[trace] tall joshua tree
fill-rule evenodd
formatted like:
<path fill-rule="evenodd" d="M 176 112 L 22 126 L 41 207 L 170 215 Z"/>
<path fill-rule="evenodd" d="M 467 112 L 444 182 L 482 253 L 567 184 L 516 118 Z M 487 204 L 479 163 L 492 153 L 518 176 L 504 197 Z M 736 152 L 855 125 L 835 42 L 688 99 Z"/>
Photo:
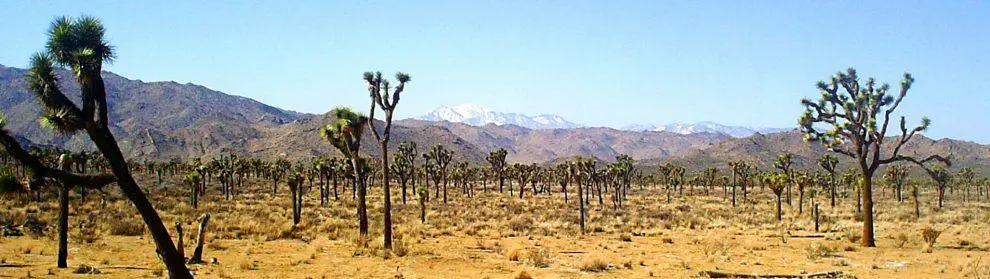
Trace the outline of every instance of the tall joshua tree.
<path fill-rule="evenodd" d="M 407 184 L 411 178 L 412 182 L 412 190 L 415 195 L 417 193 L 415 185 L 416 180 L 414 176 L 415 172 L 415 159 L 417 155 L 416 144 L 415 142 L 406 142 L 399 145 L 398 153 L 394 155 L 394 159 L 395 164 L 393 167 L 394 171 L 398 176 L 402 191 L 402 203 L 406 205 L 407 199 Z"/>
<path fill-rule="evenodd" d="M 830 206 L 833 207 L 835 206 L 836 196 L 836 170 L 838 162 L 838 159 L 830 154 L 826 154 L 818 159 L 818 163 L 820 167 L 826 171 L 829 175 L 829 185 L 828 189 L 830 193 Z"/>
<path fill-rule="evenodd" d="M 778 221 L 782 221 L 782 200 L 781 196 L 786 185 L 790 184 L 790 179 L 788 175 L 783 173 L 771 172 L 767 172 L 762 178 L 764 184 L 771 189 L 774 194 L 776 198 L 776 217 Z"/>
<path fill-rule="evenodd" d="M 368 122 L 373 135 L 380 144 L 381 152 L 381 169 L 384 194 L 384 226 L 383 230 L 384 244 L 385 249 L 392 249 L 392 226 L 389 170 L 388 145 L 390 138 L 393 114 L 398 102 L 407 82 L 412 79 L 408 74 L 400 72 L 396 73 L 397 86 L 392 89 L 388 80 L 382 78 L 381 72 L 372 73 L 370 72 L 364 72 L 363 77 L 368 86 L 368 90 L 371 98 L 371 105 L 369 116 L 372 120 Z M 376 106 L 386 114 L 384 120 L 385 124 L 381 134 L 375 124 L 374 118 Z"/>
<path fill-rule="evenodd" d="M 922 118 L 921 124 L 912 129 L 908 128 L 904 117 L 900 117 L 901 136 L 886 146 L 893 147 L 888 156 L 881 156 L 891 115 L 903 100 L 914 81 L 910 74 L 905 73 L 900 85 L 899 91 L 893 94 L 887 94 L 891 87 L 887 84 L 877 85 L 873 78 L 869 78 L 865 83 L 861 83 L 855 69 L 850 68 L 845 72 L 838 72 L 829 82 L 819 81 L 816 88 L 822 93 L 818 102 L 802 98 L 801 103 L 806 108 L 798 121 L 806 141 L 819 141 L 831 151 L 848 156 L 856 160 L 862 175 L 862 193 L 864 218 L 862 245 L 868 247 L 875 247 L 873 220 L 873 204 L 872 195 L 873 177 L 879 166 L 900 161 L 907 161 L 920 165 L 935 160 L 949 163 L 946 158 L 936 154 L 920 159 L 900 154 L 901 149 L 914 135 L 927 129 L 930 124 L 929 118 Z M 827 130 L 822 131 L 815 127 L 827 126 Z"/>
<path fill-rule="evenodd" d="M 54 178 L 70 185 L 105 185 L 115 181 L 124 196 L 130 200 L 140 214 L 155 242 L 159 254 L 172 278 L 193 278 L 170 236 L 168 231 L 157 212 L 131 175 L 130 169 L 109 127 L 108 110 L 105 87 L 102 78 L 102 64 L 114 59 L 114 49 L 104 37 L 105 29 L 98 19 L 84 16 L 76 19 L 65 17 L 56 19 L 50 27 L 45 52 L 35 55 L 31 60 L 31 69 L 28 74 L 28 88 L 37 98 L 42 107 L 40 122 L 62 134 L 75 134 L 85 130 L 109 166 L 113 175 L 81 175 L 51 168 L 41 163 L 38 158 L 23 150 L 6 131 L 0 132 L 0 143 L 6 148 L 7 152 L 31 170 L 35 179 Z M 57 66 L 71 68 L 73 78 L 80 85 L 82 109 L 73 103 L 60 89 L 55 71 Z"/>
<path fill-rule="evenodd" d="M 783 174 L 788 176 L 790 182 L 794 182 L 794 176 L 791 169 L 792 161 L 792 155 L 786 152 L 779 155 L 773 164 L 775 168 L 783 172 Z M 786 187 L 786 200 L 788 205 L 791 206 L 791 186 L 789 183 Z"/>
<path fill-rule="evenodd" d="M 907 165 L 896 164 L 898 165 L 891 165 L 887 167 L 883 176 L 885 180 L 894 186 L 895 197 L 899 202 L 903 202 L 903 193 L 902 195 L 903 186 L 907 180 L 908 174 Z"/>
<path fill-rule="evenodd" d="M 440 184 L 442 181 L 443 195 L 443 204 L 446 205 L 447 201 L 448 168 L 452 159 L 453 151 L 447 150 L 442 145 L 438 144 L 433 147 L 427 155 L 428 160 L 432 160 L 433 165 L 435 169 L 434 178 L 435 185 L 438 189 L 442 186 Z"/>
<path fill-rule="evenodd" d="M 347 108 L 338 107 L 332 110 L 331 114 L 335 117 L 335 121 L 322 128 L 320 131 L 321 136 L 341 152 L 348 161 L 354 174 L 353 185 L 357 192 L 358 203 L 357 210 L 360 234 L 365 237 L 368 233 L 368 227 L 366 197 L 367 190 L 364 176 L 367 172 L 364 160 L 359 154 L 363 132 L 368 118 Z"/>
<path fill-rule="evenodd" d="M 506 175 L 506 160 L 507 151 L 503 148 L 499 148 L 499 149 L 490 153 L 486 158 L 486 160 L 491 166 L 492 173 L 498 178 L 499 182 L 499 192 L 502 193 L 503 189 L 504 182 Z"/>

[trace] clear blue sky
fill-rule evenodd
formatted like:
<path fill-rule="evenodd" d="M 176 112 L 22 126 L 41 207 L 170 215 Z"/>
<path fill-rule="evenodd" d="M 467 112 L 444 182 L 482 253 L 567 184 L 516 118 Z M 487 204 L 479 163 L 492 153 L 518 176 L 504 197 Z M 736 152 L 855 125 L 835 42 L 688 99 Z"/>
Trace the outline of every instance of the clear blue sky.
<path fill-rule="evenodd" d="M 103 2 L 0 1 L 0 64 L 24 67 L 32 53 L 41 49 L 49 23 L 55 16 L 89 14 L 103 19 L 119 59 L 107 69 L 136 80 L 190 82 L 296 111 L 321 113 L 341 104 L 367 110 L 368 100 L 360 74 L 366 70 L 405 71 L 414 76 L 397 110 L 399 118 L 424 114 L 437 106 L 473 102 L 501 111 L 531 114 L 552 113 L 585 125 L 620 127 L 628 124 L 712 121 L 734 125 L 791 127 L 802 110 L 798 99 L 817 95 L 814 83 L 852 65 L 864 74 L 896 85 L 905 70 L 918 79 L 901 111 L 915 123 L 925 114 L 934 120 L 928 135 L 990 142 L 987 125 L 990 121 L 990 2 L 982 1 L 434 1 L 385 2 L 375 1 L 251 2 L 217 1 L 174 2 L 120 1 Z"/>

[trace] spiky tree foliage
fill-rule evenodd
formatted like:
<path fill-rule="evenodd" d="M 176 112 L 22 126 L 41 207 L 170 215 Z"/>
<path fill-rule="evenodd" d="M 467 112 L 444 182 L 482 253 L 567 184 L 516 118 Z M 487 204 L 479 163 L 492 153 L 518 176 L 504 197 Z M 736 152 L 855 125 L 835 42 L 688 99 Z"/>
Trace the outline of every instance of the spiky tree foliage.
<path fill-rule="evenodd" d="M 200 173 L 195 171 L 191 171 L 185 175 L 184 180 L 190 187 L 191 191 L 191 203 L 194 208 L 198 208 L 198 198 L 202 190 L 202 181 Z"/>
<path fill-rule="evenodd" d="M 920 165 L 932 161 L 949 161 L 944 157 L 936 154 L 920 159 L 900 154 L 902 147 L 917 133 L 925 131 L 930 124 L 929 118 L 922 118 L 921 124 L 909 130 L 904 117 L 900 118 L 901 136 L 893 141 L 893 148 L 889 156 L 881 156 L 881 149 L 886 138 L 887 129 L 893 113 L 903 100 L 914 81 L 910 74 L 905 73 L 899 91 L 893 95 L 887 94 L 891 87 L 886 84 L 877 86 L 876 81 L 871 77 L 862 85 L 855 69 L 850 68 L 845 73 L 839 72 L 827 83 L 823 81 L 816 84 L 822 95 L 817 102 L 806 99 L 800 100 L 806 109 L 798 121 L 806 141 L 819 141 L 831 151 L 848 156 L 856 160 L 863 176 L 863 185 L 862 190 L 864 219 L 862 245 L 868 247 L 875 247 L 873 223 L 872 178 L 879 166 L 900 161 L 908 161 Z M 828 126 L 824 132 L 815 127 Z"/>
<path fill-rule="evenodd" d="M 424 186 L 419 188 L 417 192 L 418 199 L 421 211 L 420 218 L 422 223 L 426 222 L 427 207 L 427 203 L 429 196 L 428 188 Z"/>
<path fill-rule="evenodd" d="M 499 182 L 499 192 L 502 193 L 503 191 L 504 182 L 506 175 L 506 158 L 507 152 L 504 148 L 500 148 L 497 150 L 492 152 L 486 157 L 486 161 L 491 165 L 491 170 L 494 175 L 498 178 Z"/>
<path fill-rule="evenodd" d="M 969 191 L 973 184 L 975 177 L 974 171 L 972 167 L 965 167 L 960 169 L 956 176 L 957 180 L 957 186 L 960 187 L 963 193 L 963 202 L 968 202 L 969 196 Z"/>
<path fill-rule="evenodd" d="M 842 174 L 841 179 L 844 185 L 846 185 L 847 190 L 851 188 L 855 193 L 856 206 L 857 214 L 861 212 L 862 208 L 861 204 L 862 200 L 860 197 L 859 184 L 858 182 L 861 175 L 855 168 L 849 168 Z"/>
<path fill-rule="evenodd" d="M 826 154 L 818 159 L 818 165 L 828 173 L 829 177 L 829 184 L 828 188 L 830 196 L 830 206 L 835 208 L 837 187 L 836 182 L 836 174 L 838 159 L 830 154 Z"/>
<path fill-rule="evenodd" d="M 299 224 L 301 217 L 303 199 L 303 185 L 305 180 L 305 176 L 301 168 L 298 167 L 294 170 L 290 171 L 286 179 L 286 183 L 290 190 L 290 196 L 292 211 L 292 216 L 293 226 L 297 226 Z"/>
<path fill-rule="evenodd" d="M 367 185 L 364 176 L 367 172 L 364 159 L 360 155 L 361 140 L 366 123 L 369 119 L 363 115 L 355 112 L 347 108 L 339 107 L 332 110 L 331 113 L 334 117 L 335 121 L 323 127 L 320 131 L 321 136 L 344 155 L 351 167 L 354 176 L 353 183 L 353 187 L 357 192 L 358 203 L 357 212 L 360 234 L 364 236 L 368 235 L 368 228 L 366 198 Z"/>
<path fill-rule="evenodd" d="M 702 172 L 700 179 L 704 185 L 706 194 L 710 193 L 714 188 L 717 177 L 718 169 L 716 168 L 705 168 Z"/>
<path fill-rule="evenodd" d="M 742 189 L 743 193 L 743 199 L 746 200 L 748 191 L 748 185 L 750 181 L 750 177 L 754 168 L 752 165 L 746 163 L 745 161 L 740 160 L 738 161 L 732 161 L 728 163 L 733 173 L 732 184 L 732 206 L 735 207 L 737 203 L 736 198 L 736 191 L 737 185 Z"/>
<path fill-rule="evenodd" d="M 561 188 L 565 199 L 565 204 L 569 203 L 567 189 L 568 185 L 572 179 L 571 169 L 573 165 L 570 163 L 563 163 L 556 165 L 553 171 L 553 178 L 558 184 Z"/>
<path fill-rule="evenodd" d="M 586 177 L 590 177 L 590 172 L 593 172 L 596 162 L 592 159 L 587 159 L 576 157 L 569 163 L 568 170 L 569 174 L 574 181 L 578 189 L 579 209 L 579 221 L 582 234 L 586 233 L 585 226 L 586 214 L 585 205 L 587 200 L 584 194 L 582 180 L 587 181 Z"/>
<path fill-rule="evenodd" d="M 56 179 L 70 185 L 88 187 L 107 184 L 116 181 L 121 191 L 133 203 L 145 222 L 170 275 L 174 278 L 191 278 L 191 274 L 179 254 L 166 228 L 157 212 L 134 180 L 127 162 L 122 154 L 108 125 L 106 94 L 101 74 L 103 62 L 113 61 L 114 53 L 113 48 L 104 37 L 105 30 L 101 22 L 95 18 L 83 16 L 79 18 L 62 17 L 55 20 L 49 29 L 45 52 L 32 56 L 31 68 L 28 74 L 28 88 L 36 97 L 43 109 L 39 121 L 42 125 L 62 134 L 74 134 L 83 130 L 87 133 L 109 165 L 113 175 L 81 175 L 51 168 L 39 161 L 37 157 L 23 150 L 6 131 L 0 132 L 0 142 L 11 155 L 32 171 L 34 181 L 39 183 L 45 178 Z M 61 90 L 55 71 L 57 66 L 71 68 L 75 81 L 80 85 L 82 109 L 76 106 Z"/>
<path fill-rule="evenodd" d="M 370 72 L 365 72 L 362 77 L 367 84 L 371 102 L 369 117 L 373 120 L 368 122 L 373 135 L 380 145 L 381 149 L 381 169 L 384 194 L 384 226 L 383 230 L 384 246 L 387 250 L 392 248 L 392 226 L 389 170 L 388 145 L 390 138 L 393 114 L 398 102 L 407 82 L 412 79 L 408 74 L 400 72 L 396 73 L 397 86 L 392 88 L 388 79 L 382 78 L 381 72 L 372 73 Z M 375 125 L 374 118 L 376 107 L 384 112 L 385 116 L 384 121 L 386 126 L 380 132 Z"/>
<path fill-rule="evenodd" d="M 952 178 L 952 174 L 946 169 L 937 165 L 929 167 L 922 167 L 922 169 L 926 171 L 936 188 L 938 197 L 938 207 L 942 209 L 944 205 L 945 195 L 948 185 Z"/>
<path fill-rule="evenodd" d="M 796 172 L 793 174 L 794 180 L 792 184 L 797 186 L 798 195 L 798 199 L 799 215 L 803 214 L 803 210 L 804 200 L 806 190 L 811 189 L 817 182 L 814 175 L 804 172 Z"/>
<path fill-rule="evenodd" d="M 415 159 L 417 155 L 416 144 L 415 142 L 406 142 L 399 145 L 398 153 L 394 155 L 394 160 L 393 170 L 398 175 L 402 193 L 402 203 L 406 205 L 407 195 L 407 184 L 411 178 L 412 182 L 412 189 L 414 193 L 416 193 L 415 180 Z"/>
<path fill-rule="evenodd" d="M 613 169 L 618 185 L 617 191 L 620 198 L 618 201 L 621 207 L 621 201 L 626 198 L 634 176 L 635 172 L 633 165 L 635 163 L 631 156 L 620 154 L 616 156 Z M 681 189 L 681 193 L 683 196 L 683 186 Z"/>
<path fill-rule="evenodd" d="M 788 174 L 779 172 L 768 172 L 763 175 L 762 179 L 764 184 L 773 192 L 776 198 L 776 217 L 778 221 L 782 221 L 782 195 L 784 190 L 786 186 L 790 184 L 790 177 Z"/>
<path fill-rule="evenodd" d="M 883 178 L 888 182 L 894 187 L 894 195 L 899 202 L 903 202 L 902 188 L 908 176 L 908 170 L 906 165 L 900 164 L 892 165 L 887 167 L 884 173 Z"/>
<path fill-rule="evenodd" d="M 442 182 L 443 198 L 443 204 L 445 205 L 448 200 L 447 196 L 448 174 L 448 168 L 452 159 L 453 151 L 446 149 L 441 145 L 437 144 L 426 155 L 428 160 L 432 160 L 432 164 L 435 168 L 435 181 L 436 187 L 440 187 L 439 183 Z"/>
<path fill-rule="evenodd" d="M 786 152 L 779 155 L 776 159 L 773 164 L 775 168 L 781 171 L 790 178 L 790 181 L 794 182 L 794 175 L 791 169 L 792 162 L 792 154 Z M 786 201 L 789 206 L 791 205 L 791 185 L 786 185 Z"/>

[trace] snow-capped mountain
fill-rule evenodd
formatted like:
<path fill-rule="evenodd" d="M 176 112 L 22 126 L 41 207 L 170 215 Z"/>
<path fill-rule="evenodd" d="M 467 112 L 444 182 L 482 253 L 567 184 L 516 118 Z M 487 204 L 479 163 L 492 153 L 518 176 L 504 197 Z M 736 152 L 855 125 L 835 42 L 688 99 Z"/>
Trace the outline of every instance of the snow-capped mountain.
<path fill-rule="evenodd" d="M 461 123 L 476 126 L 482 126 L 488 124 L 505 125 L 510 124 L 533 129 L 544 129 L 573 128 L 582 127 L 582 125 L 570 122 L 556 115 L 543 114 L 531 117 L 526 115 L 515 113 L 503 113 L 493 111 L 483 106 L 475 104 L 463 104 L 454 106 L 442 106 L 425 115 L 415 118 L 417 119 L 431 121 L 445 121 Z"/>
<path fill-rule="evenodd" d="M 712 133 L 722 133 L 736 138 L 747 137 L 757 133 L 763 134 L 780 132 L 790 130 L 786 128 L 760 128 L 737 126 L 731 126 L 707 121 L 692 124 L 680 123 L 675 123 L 657 127 L 650 125 L 640 125 L 638 124 L 626 126 L 625 130 L 640 131 L 664 131 L 682 134 L 686 134 L 703 133 L 707 132 Z"/>

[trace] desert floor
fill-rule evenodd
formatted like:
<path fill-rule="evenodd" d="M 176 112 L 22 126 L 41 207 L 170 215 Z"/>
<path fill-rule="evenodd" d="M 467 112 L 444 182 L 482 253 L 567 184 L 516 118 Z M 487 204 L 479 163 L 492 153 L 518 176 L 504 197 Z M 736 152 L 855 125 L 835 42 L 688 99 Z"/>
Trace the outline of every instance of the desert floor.
<path fill-rule="evenodd" d="M 756 189 L 735 208 L 720 189 L 709 195 L 691 188 L 668 204 L 665 190 L 634 187 L 621 209 L 615 210 L 606 194 L 602 206 L 594 196 L 589 207 L 587 233 L 582 236 L 578 224 L 577 200 L 572 192 L 566 205 L 561 192 L 518 198 L 490 191 L 485 193 L 479 188 L 473 198 L 461 193 L 459 187 L 448 187 L 448 205 L 431 199 L 426 224 L 419 222 L 419 206 L 411 197 L 405 206 L 400 200 L 401 190 L 394 186 L 395 252 L 381 250 L 381 190 L 372 189 L 368 197 L 371 237 L 358 237 L 356 215 L 350 189 L 340 191 L 340 200 L 321 208 L 317 188 L 307 192 L 301 224 L 292 227 L 289 191 L 283 184 L 273 198 L 270 181 L 251 180 L 230 200 L 223 200 L 212 188 L 196 210 L 189 203 L 188 188 L 167 181 L 150 193 L 166 224 L 183 223 L 186 255 L 191 255 L 195 243 L 196 217 L 207 211 L 211 213 L 204 256 L 206 264 L 190 265 L 199 278 L 528 278 L 697 278 L 702 270 L 758 274 L 795 274 L 838 271 L 851 278 L 990 278 L 990 204 L 982 202 L 961 203 L 961 196 L 951 194 L 946 209 L 933 209 L 932 193 L 923 193 L 921 219 L 915 219 L 910 199 L 900 203 L 883 191 L 877 191 L 877 248 L 864 248 L 849 240 L 858 236 L 861 224 L 856 219 L 854 199 L 846 197 L 833 209 L 821 196 L 821 232 L 815 232 L 809 208 L 798 217 L 796 194 L 792 206 L 784 205 L 785 221 L 775 221 L 772 193 Z M 0 221 L 20 224 L 30 218 L 39 219 L 48 226 L 39 234 L 26 231 L 24 236 L 0 237 L 0 278 L 98 277 L 113 278 L 163 277 L 164 268 L 154 251 L 154 245 L 129 202 L 120 198 L 113 187 L 105 194 L 90 193 L 85 204 L 75 195 L 71 203 L 69 269 L 56 269 L 56 198 L 52 196 L 39 203 L 31 196 L 4 196 L 0 202 Z M 927 226 L 943 232 L 930 253 L 925 250 L 920 230 Z M 143 185 L 155 184 L 154 178 L 142 177 Z"/>

